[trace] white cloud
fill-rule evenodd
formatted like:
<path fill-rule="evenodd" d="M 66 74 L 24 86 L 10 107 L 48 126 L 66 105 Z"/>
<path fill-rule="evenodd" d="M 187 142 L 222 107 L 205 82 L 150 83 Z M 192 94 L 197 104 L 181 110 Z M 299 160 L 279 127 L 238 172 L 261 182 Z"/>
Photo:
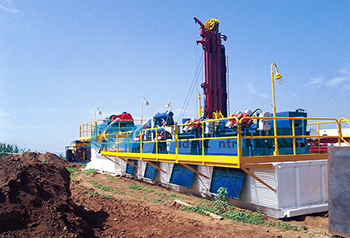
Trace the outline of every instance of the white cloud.
<path fill-rule="evenodd" d="M 337 72 L 341 75 L 338 77 L 334 78 L 329 81 L 328 81 L 326 85 L 329 86 L 335 86 L 345 81 L 350 80 L 350 72 L 348 68 L 349 67 L 345 67 L 341 69 Z"/>
<path fill-rule="evenodd" d="M 1 1 L 0 5 L 0 9 L 4 10 L 11 13 L 17 13 L 20 12 L 16 9 L 8 5 L 11 5 L 12 1 L 10 0 L 4 0 L 6 1 Z"/>
<path fill-rule="evenodd" d="M 0 4 L 0 9 L 2 9 L 8 12 L 13 13 L 17 13 L 20 12 L 16 9 L 9 7 L 5 7 L 4 5 Z"/>
<path fill-rule="evenodd" d="M 349 77 L 339 77 L 335 78 L 331 80 L 327 83 L 327 86 L 334 86 L 340 84 L 340 83 L 349 79 Z"/>
<path fill-rule="evenodd" d="M 248 88 L 251 94 L 253 94 L 258 95 L 262 97 L 267 98 L 268 96 L 257 91 L 254 87 L 252 82 L 251 81 L 248 85 Z"/>
<path fill-rule="evenodd" d="M 307 84 L 310 85 L 317 85 L 317 87 L 320 87 L 323 80 L 322 78 L 318 77 L 313 79 Z"/>
<path fill-rule="evenodd" d="M 348 68 L 346 67 L 342 68 L 344 69 L 339 70 L 339 73 L 344 74 L 346 74 L 350 76 L 350 72 Z"/>

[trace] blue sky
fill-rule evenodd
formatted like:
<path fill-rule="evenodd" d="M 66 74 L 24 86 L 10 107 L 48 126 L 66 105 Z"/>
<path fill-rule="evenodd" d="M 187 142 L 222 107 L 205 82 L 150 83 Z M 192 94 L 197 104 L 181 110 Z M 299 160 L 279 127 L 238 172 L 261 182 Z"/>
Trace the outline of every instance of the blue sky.
<path fill-rule="evenodd" d="M 220 32 L 229 38 L 224 44 L 229 61 L 230 92 L 230 111 L 261 108 L 265 111 L 272 111 L 272 105 L 270 70 L 271 63 L 275 62 L 283 76 L 284 83 L 276 88 L 276 111 L 286 111 L 304 107 L 310 117 L 350 118 L 350 105 L 349 101 L 350 87 L 350 1 L 267 1 L 258 0 L 246 1 L 112 1 L 103 0 L 65 1 L 22 1 L 0 0 L 0 143 L 14 143 L 23 148 L 44 152 L 63 153 L 65 146 L 78 137 L 78 125 L 93 119 L 94 108 L 99 107 L 103 113 L 99 118 L 128 111 L 136 118 L 140 118 L 141 97 L 146 98 L 150 103 L 149 107 L 144 106 L 144 118 L 150 118 L 154 113 L 166 111 L 165 104 L 170 101 L 176 118 L 182 107 L 202 55 L 202 48 L 195 43 L 200 39 L 198 25 L 194 23 L 193 16 L 204 22 L 212 17 L 220 20 Z M 197 107 L 196 93 L 201 92 L 200 85 L 204 78 L 202 69 L 186 113 L 186 117 L 196 117 Z"/>

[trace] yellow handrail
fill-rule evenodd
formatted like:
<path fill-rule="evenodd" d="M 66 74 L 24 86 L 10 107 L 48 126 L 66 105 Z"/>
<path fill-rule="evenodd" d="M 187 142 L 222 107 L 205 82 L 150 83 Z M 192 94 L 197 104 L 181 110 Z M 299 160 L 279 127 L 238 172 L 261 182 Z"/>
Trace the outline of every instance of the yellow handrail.
<path fill-rule="evenodd" d="M 277 158 L 274 161 L 290 161 L 302 159 L 304 160 L 309 157 L 313 159 L 322 158 L 326 156 L 316 157 L 311 154 L 298 155 L 299 142 L 304 143 L 305 139 L 313 139 L 318 148 L 317 153 L 321 154 L 321 145 L 323 139 L 330 139 L 337 140 L 336 144 L 340 145 L 343 141 L 346 145 L 350 146 L 346 139 L 342 134 L 342 123 L 346 123 L 350 126 L 349 120 L 342 118 L 338 120 L 334 118 L 317 118 L 295 117 L 244 117 L 239 119 L 236 117 L 230 117 L 226 118 L 222 118 L 174 125 L 154 128 L 149 128 L 136 131 L 128 131 L 124 132 L 120 130 L 114 135 L 110 133 L 109 137 L 116 138 L 115 146 L 124 144 L 139 143 L 139 151 L 137 152 L 130 150 L 130 146 L 114 152 L 107 148 L 102 148 L 110 156 L 148 160 L 161 161 L 178 163 L 185 161 L 190 164 L 208 164 L 218 166 L 223 166 L 240 167 L 248 161 L 254 160 L 242 160 L 245 158 L 257 158 L 254 162 L 258 163 L 259 160 L 264 161 L 272 161 L 266 158 Z M 243 152 L 242 142 L 249 140 L 254 141 L 258 139 L 276 139 L 291 139 L 290 146 L 284 148 L 292 148 L 291 154 L 256 156 L 249 154 L 245 151 L 245 155 Z M 291 131 L 286 135 L 271 135 L 265 134 L 256 135 L 243 134 L 243 130 L 244 126 L 243 121 L 247 119 L 256 120 L 266 119 L 269 120 L 289 120 Z M 237 141 L 237 156 L 215 156 L 206 154 L 206 141 L 213 140 L 231 140 L 233 139 Z M 236 120 L 235 135 L 225 135 L 218 137 L 211 136 L 206 133 L 206 127 L 212 126 L 208 123 L 219 125 L 220 122 L 227 122 L 227 120 Z M 200 145 L 198 148 L 200 153 L 196 155 L 187 155 L 179 154 L 179 143 L 186 141 L 199 141 Z M 198 131 L 198 137 L 194 136 L 185 140 L 178 135 L 183 135 L 182 128 L 189 125 L 199 125 Z M 324 136 L 320 134 L 320 125 L 333 124 L 337 124 L 337 135 L 332 135 Z M 166 153 L 160 153 L 159 148 L 163 142 L 173 142 L 175 146 L 174 154 Z M 297 128 L 303 128 L 303 125 L 317 126 L 317 135 L 308 135 L 305 130 L 299 136 L 300 132 L 296 133 Z M 155 154 L 144 153 L 143 144 L 154 143 L 155 149 Z M 81 134 L 91 131 L 89 127 L 98 125 L 96 121 L 92 126 L 90 122 L 80 125 Z M 163 130 L 171 133 L 171 139 L 163 138 L 165 139 L 158 138 L 158 132 Z M 144 136 L 148 130 L 151 135 L 151 140 L 145 140 Z M 136 135 L 140 137 L 138 141 L 132 141 Z M 121 140 L 126 137 L 131 138 L 127 140 Z M 301 125 L 299 121 L 305 121 Z M 298 120 L 300 125 L 297 126 Z M 312 122 L 306 123 L 308 121 Z"/>

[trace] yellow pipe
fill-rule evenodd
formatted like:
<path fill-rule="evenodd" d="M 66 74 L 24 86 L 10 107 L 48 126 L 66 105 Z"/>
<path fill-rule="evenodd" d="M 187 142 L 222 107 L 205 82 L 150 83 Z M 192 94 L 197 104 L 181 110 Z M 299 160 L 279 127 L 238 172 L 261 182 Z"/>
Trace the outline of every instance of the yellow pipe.
<path fill-rule="evenodd" d="M 198 117 L 201 117 L 201 108 L 202 110 L 201 103 L 201 96 L 199 92 L 198 94 Z"/>

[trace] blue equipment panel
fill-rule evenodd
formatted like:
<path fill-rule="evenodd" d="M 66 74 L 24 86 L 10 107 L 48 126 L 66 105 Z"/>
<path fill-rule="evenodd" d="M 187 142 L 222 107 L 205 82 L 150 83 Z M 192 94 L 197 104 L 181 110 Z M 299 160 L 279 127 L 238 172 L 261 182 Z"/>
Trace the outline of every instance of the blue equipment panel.
<path fill-rule="evenodd" d="M 193 184 L 194 174 L 195 173 L 190 170 L 179 164 L 174 164 L 174 166 L 171 177 L 170 182 L 170 183 L 182 186 L 188 188 L 192 188 Z"/>
<path fill-rule="evenodd" d="M 145 172 L 144 177 L 152 180 L 155 180 L 157 169 L 154 167 L 148 164 L 147 163 Z M 158 166 L 159 163 L 157 162 L 153 163 Z"/>
<path fill-rule="evenodd" d="M 140 142 L 135 142 L 123 143 L 123 142 L 119 144 L 124 144 L 124 151 L 126 152 L 135 153 L 139 153 L 140 151 Z"/>
<path fill-rule="evenodd" d="M 277 127 L 277 135 L 281 136 L 282 135 L 293 135 L 293 131 L 292 127 L 293 121 L 292 119 L 276 119 Z M 293 138 L 280 138 L 276 141 L 278 141 L 279 151 L 281 155 L 289 154 L 293 154 Z M 307 125 L 307 120 L 297 119 L 294 120 L 295 134 L 297 136 L 309 134 L 306 129 Z M 307 144 L 306 138 L 295 138 L 296 148 L 296 154 L 309 154 L 309 148 Z M 275 113 L 277 117 L 285 117 L 306 118 L 308 113 L 302 112 L 298 111 L 291 111 Z M 274 135 L 273 126 L 273 120 L 270 120 L 271 130 L 269 131 L 269 135 Z"/>
<path fill-rule="evenodd" d="M 242 185 L 243 185 L 244 174 L 245 174 L 242 170 L 229 168 L 224 168 L 214 167 L 211 186 L 210 191 L 211 192 L 216 194 L 219 188 L 222 187 L 226 188 L 228 192 L 228 196 L 235 199 L 239 199 L 241 194 Z"/>
<path fill-rule="evenodd" d="M 156 143 L 154 142 L 149 142 L 147 143 L 143 143 L 142 146 L 143 146 L 142 148 L 142 152 L 145 153 L 155 153 L 156 151 Z"/>
<path fill-rule="evenodd" d="M 201 147 L 199 142 L 197 141 L 178 141 L 178 152 L 179 154 L 190 155 L 201 155 Z M 176 146 L 175 142 L 169 142 L 170 147 L 169 154 L 175 154 L 176 152 Z"/>
<path fill-rule="evenodd" d="M 213 140 L 208 140 L 206 144 L 207 144 L 206 147 L 207 155 L 222 155 L 233 156 L 237 156 L 237 139 L 217 139 Z"/>
<path fill-rule="evenodd" d="M 142 145 L 142 153 L 147 153 L 154 154 L 156 153 L 156 149 L 157 147 L 156 142 L 147 142 L 149 143 L 144 142 Z M 161 154 L 166 154 L 168 153 L 167 149 L 167 145 L 166 142 L 158 142 L 158 153 Z"/>
<path fill-rule="evenodd" d="M 135 170 L 135 166 L 133 166 L 128 163 L 126 169 L 126 173 L 132 175 L 134 175 Z M 131 163 L 136 165 L 136 160 L 128 160 L 130 163 L 131 161 Z"/>

